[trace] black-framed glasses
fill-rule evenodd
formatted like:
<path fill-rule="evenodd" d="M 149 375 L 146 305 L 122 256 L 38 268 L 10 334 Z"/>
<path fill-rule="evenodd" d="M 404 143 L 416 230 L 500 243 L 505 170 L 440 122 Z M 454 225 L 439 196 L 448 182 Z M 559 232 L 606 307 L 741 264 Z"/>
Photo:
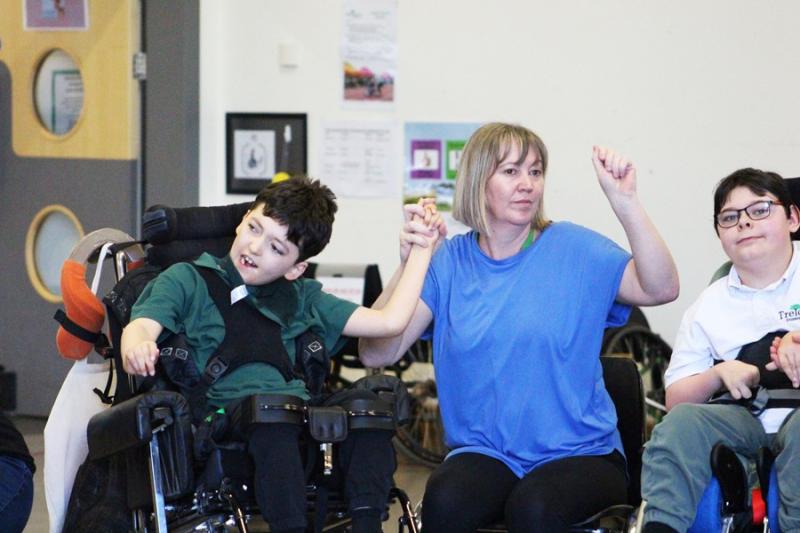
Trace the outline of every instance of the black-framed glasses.
<path fill-rule="evenodd" d="M 717 225 L 722 228 L 729 228 L 738 224 L 740 219 L 741 213 L 744 211 L 751 220 L 759 220 L 767 218 L 771 213 L 771 205 L 784 205 L 778 201 L 768 200 L 760 200 L 749 205 L 741 209 L 727 209 L 720 212 L 715 216 Z"/>

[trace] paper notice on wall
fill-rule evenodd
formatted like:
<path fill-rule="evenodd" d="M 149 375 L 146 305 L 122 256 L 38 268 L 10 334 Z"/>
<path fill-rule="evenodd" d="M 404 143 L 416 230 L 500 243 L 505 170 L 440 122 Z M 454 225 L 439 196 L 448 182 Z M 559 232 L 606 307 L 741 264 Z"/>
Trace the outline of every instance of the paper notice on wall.
<path fill-rule="evenodd" d="M 316 278 L 322 285 L 322 290 L 339 298 L 350 301 L 359 305 L 363 305 L 364 291 L 364 277 L 321 276 Z"/>
<path fill-rule="evenodd" d="M 396 124 L 389 122 L 352 122 L 338 121 L 324 123 L 322 127 L 320 166 L 319 178 L 334 191 L 338 197 L 394 197 L 399 189 L 400 181 L 396 158 L 397 146 Z"/>
<path fill-rule="evenodd" d="M 343 6 L 344 12 L 341 49 L 343 74 L 343 102 L 351 106 L 393 106 L 397 73 L 397 0 L 346 0 Z"/>

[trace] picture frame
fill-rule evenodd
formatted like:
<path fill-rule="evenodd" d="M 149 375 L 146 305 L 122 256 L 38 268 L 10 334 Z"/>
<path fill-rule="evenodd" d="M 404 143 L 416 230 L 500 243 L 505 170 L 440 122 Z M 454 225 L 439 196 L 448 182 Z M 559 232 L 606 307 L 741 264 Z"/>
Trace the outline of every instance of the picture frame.
<path fill-rule="evenodd" d="M 307 173 L 307 115 L 303 113 L 236 113 L 226 113 L 226 192 L 230 194 L 256 194 L 265 186 L 271 182 L 276 173 L 284 172 L 290 175 Z"/>

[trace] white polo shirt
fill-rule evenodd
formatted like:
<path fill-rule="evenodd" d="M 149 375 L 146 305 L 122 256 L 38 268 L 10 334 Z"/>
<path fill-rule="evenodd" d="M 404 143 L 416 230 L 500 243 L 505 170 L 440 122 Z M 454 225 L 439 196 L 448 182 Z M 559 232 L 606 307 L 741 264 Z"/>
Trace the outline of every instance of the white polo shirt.
<path fill-rule="evenodd" d="M 782 330 L 800 330 L 800 275 L 796 275 L 800 261 L 800 243 L 794 241 L 792 259 L 786 271 L 777 281 L 762 289 L 753 289 L 742 283 L 734 266 L 726 277 L 718 280 L 705 289 L 694 304 L 685 313 L 680 326 L 668 369 L 665 374 L 666 387 L 682 379 L 702 372 L 713 366 L 715 360 L 724 361 L 735 359 L 742 346 L 758 340 L 771 331 Z M 783 419 L 793 410 L 788 408 L 767 409 L 759 418 L 767 433 L 776 433 Z"/>

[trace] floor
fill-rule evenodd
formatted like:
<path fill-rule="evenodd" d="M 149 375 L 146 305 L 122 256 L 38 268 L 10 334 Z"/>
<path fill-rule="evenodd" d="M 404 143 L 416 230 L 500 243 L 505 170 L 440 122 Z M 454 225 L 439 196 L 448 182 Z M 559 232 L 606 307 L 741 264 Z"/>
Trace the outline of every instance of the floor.
<path fill-rule="evenodd" d="M 33 508 L 25 533 L 47 533 L 49 529 L 47 509 L 45 501 L 43 476 L 44 452 L 43 432 L 45 420 L 40 418 L 16 417 L 13 421 L 24 436 L 30 451 L 33 456 L 37 466 L 35 477 L 35 490 Z M 423 492 L 425 483 L 430 473 L 430 468 L 409 462 L 403 455 L 398 454 L 398 469 L 394 479 L 397 485 L 405 490 L 414 504 L 420 500 Z M 388 532 L 397 531 L 397 518 L 400 514 L 399 504 L 394 503 L 391 508 L 389 521 L 384 523 L 384 530 Z"/>

